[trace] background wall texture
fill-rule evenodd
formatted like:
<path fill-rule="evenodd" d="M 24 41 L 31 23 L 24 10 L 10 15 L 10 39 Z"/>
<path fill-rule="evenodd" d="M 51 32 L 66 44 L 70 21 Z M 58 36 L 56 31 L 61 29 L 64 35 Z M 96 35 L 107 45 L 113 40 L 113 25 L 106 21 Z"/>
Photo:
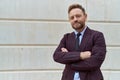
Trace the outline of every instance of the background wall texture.
<path fill-rule="evenodd" d="M 120 32 L 120 4 L 119 6 L 120 0 L 66 0 L 0 0 L 0 80 L 54 80 L 60 80 L 64 66 L 53 61 L 52 56 L 55 49 L 59 43 L 61 38 L 62 38 L 65 33 L 73 31 L 68 21 L 67 9 L 70 4 L 74 3 L 78 3 L 82 4 L 85 8 L 88 14 L 88 18 L 87 25 L 91 28 L 103 32 L 106 40 L 107 46 L 107 53 L 105 61 L 101 68 L 102 71 L 104 75 L 105 80 L 120 80 L 120 47 L 120 36 L 119 38 Z"/>

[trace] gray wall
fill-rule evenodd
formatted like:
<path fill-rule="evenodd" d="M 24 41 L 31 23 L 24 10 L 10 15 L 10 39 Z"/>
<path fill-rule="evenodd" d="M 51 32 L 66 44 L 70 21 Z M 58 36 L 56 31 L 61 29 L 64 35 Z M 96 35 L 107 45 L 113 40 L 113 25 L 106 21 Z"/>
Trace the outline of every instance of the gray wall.
<path fill-rule="evenodd" d="M 52 58 L 53 53 L 58 44 L 60 40 L 66 32 L 70 32 L 73 30 L 70 25 L 68 21 L 67 9 L 69 5 L 69 4 L 78 2 L 79 3 L 83 5 L 86 9 L 88 14 L 88 20 L 87 24 L 90 28 L 98 30 L 104 33 L 107 45 L 107 53 L 105 61 L 101 68 L 105 78 L 105 80 L 120 80 L 120 76 L 119 78 L 120 72 L 120 60 L 119 55 L 120 57 L 120 36 L 119 38 L 120 32 L 120 9 L 119 11 L 120 5 L 119 6 L 120 0 L 67 0 L 1 0 L 0 3 L 0 80 L 43 80 L 41 79 L 48 80 L 60 80 L 62 72 L 64 65 L 60 64 L 54 62 Z"/>

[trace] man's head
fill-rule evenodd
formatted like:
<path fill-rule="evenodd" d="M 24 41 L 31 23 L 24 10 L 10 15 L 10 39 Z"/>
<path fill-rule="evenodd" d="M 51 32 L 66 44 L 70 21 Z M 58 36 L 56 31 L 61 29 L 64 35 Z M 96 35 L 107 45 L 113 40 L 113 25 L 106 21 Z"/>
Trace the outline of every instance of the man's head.
<path fill-rule="evenodd" d="M 73 4 L 69 6 L 68 11 L 69 20 L 72 26 L 76 31 L 80 32 L 84 29 L 86 20 L 87 19 L 87 15 L 84 8 L 80 5 L 78 4 Z"/>

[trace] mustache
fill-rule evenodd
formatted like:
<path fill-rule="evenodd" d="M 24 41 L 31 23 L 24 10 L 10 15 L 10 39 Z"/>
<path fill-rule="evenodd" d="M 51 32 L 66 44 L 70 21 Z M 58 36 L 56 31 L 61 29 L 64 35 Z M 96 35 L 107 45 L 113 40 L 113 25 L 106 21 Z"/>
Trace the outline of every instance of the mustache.
<path fill-rule="evenodd" d="M 82 23 L 81 23 L 77 21 L 78 22 L 74 22 L 74 24 L 77 24 L 82 25 Z"/>

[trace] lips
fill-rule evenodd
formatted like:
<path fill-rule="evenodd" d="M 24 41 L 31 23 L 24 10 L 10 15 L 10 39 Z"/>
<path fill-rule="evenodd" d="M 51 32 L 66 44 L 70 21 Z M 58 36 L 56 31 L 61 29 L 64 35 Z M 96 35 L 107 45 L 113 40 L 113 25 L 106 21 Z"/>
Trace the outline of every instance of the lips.
<path fill-rule="evenodd" d="M 73 26 L 81 26 L 81 24 L 77 22 L 73 24 L 75 25 Z"/>

